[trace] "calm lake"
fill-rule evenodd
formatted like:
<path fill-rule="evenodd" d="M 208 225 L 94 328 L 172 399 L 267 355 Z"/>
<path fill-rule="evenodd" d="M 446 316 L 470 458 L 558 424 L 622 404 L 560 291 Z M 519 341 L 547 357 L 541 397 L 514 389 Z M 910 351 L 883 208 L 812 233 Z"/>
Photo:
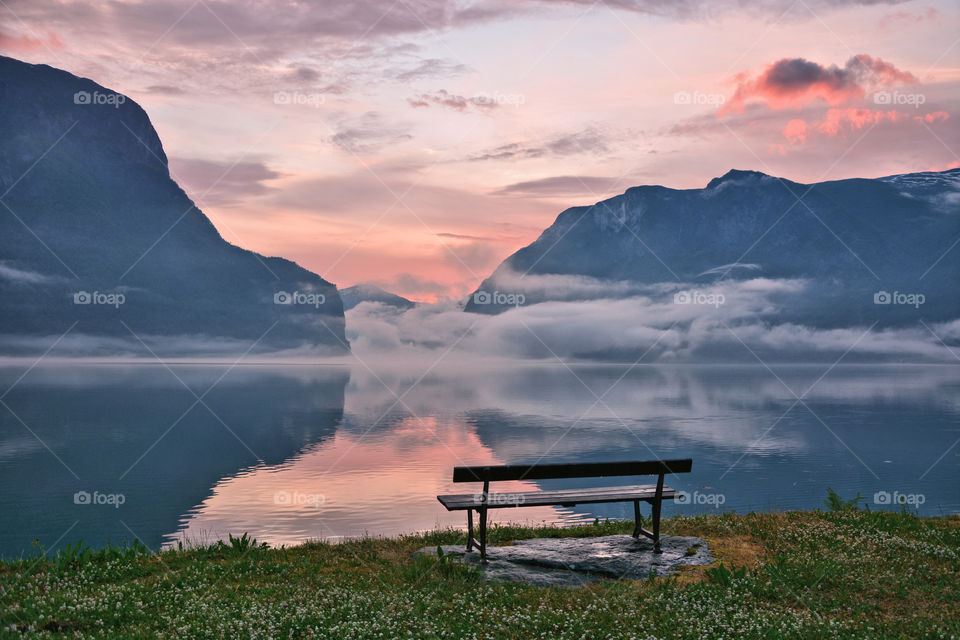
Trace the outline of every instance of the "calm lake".
<path fill-rule="evenodd" d="M 364 366 L 72 365 L 2 368 L 0 376 L 0 496 L 0 556 L 30 554 L 35 538 L 48 551 L 79 540 L 93 546 L 139 539 L 154 549 L 184 539 L 205 543 L 244 531 L 275 546 L 313 539 L 395 534 L 465 524 L 463 513 L 448 514 L 434 498 L 438 493 L 474 491 L 474 486 L 449 483 L 454 465 L 692 457 L 693 473 L 668 478 L 668 484 L 687 493 L 687 504 L 666 504 L 663 513 L 821 508 L 829 486 L 846 499 L 860 493 L 872 509 L 909 509 L 926 515 L 960 513 L 960 367 L 954 366 L 736 366 L 571 366 L 498 363 L 474 368 L 447 362 L 444 366 L 371 369 Z M 606 517 L 633 517 L 631 504 L 498 510 L 492 521 L 572 523 Z M 631 484 L 634 479 L 503 484 L 503 488 Z"/>

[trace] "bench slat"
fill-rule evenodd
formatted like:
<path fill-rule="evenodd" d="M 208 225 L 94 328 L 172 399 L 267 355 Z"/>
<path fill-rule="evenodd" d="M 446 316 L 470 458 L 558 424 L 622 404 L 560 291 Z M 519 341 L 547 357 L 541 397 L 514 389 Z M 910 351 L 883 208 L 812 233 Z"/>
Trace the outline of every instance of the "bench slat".
<path fill-rule="evenodd" d="M 570 489 L 545 491 L 488 493 L 487 508 L 493 508 L 569 505 L 591 503 L 615 502 L 652 499 L 656 492 L 656 485 L 632 485 L 615 487 L 600 487 L 585 489 Z M 437 496 L 439 501 L 450 511 L 459 510 L 474 509 L 482 505 L 480 494 L 454 494 Z M 677 491 L 664 485 L 662 497 L 666 499 L 674 499 Z"/>
<path fill-rule="evenodd" d="M 453 482 L 467 482 L 550 479 L 596 477 L 652 475 L 691 472 L 693 459 L 674 459 L 670 460 L 627 461 L 596 463 L 526 464 L 491 466 L 468 466 L 454 467 Z"/>

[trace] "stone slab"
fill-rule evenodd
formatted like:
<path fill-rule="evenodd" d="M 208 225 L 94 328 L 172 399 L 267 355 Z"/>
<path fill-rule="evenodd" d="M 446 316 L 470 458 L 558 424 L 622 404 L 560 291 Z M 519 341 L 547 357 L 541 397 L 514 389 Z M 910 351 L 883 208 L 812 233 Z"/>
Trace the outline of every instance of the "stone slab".
<path fill-rule="evenodd" d="M 603 580 L 631 579 L 635 580 L 666 576 L 676 572 L 677 567 L 685 565 L 707 565 L 713 562 L 707 543 L 697 537 L 661 536 L 661 553 L 654 552 L 653 543 L 645 538 L 635 539 L 627 534 L 582 538 L 541 538 L 517 541 L 507 546 L 488 546 L 486 565 L 481 564 L 479 551 L 466 553 L 463 545 L 446 545 L 442 547 L 444 556 L 450 556 L 461 562 L 480 567 L 489 582 L 519 582 L 543 586 L 574 587 Z M 437 557 L 437 548 L 427 548 L 418 550 L 415 554 Z"/>

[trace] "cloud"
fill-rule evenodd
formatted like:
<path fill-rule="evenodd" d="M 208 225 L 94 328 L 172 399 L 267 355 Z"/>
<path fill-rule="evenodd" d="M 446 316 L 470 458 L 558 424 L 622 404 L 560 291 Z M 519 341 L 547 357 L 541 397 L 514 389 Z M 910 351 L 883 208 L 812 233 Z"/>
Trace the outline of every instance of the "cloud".
<path fill-rule="evenodd" d="M 879 22 L 879 27 L 884 30 L 902 29 L 909 26 L 930 21 L 936 21 L 942 18 L 942 13 L 934 7 L 929 7 L 919 10 L 915 13 L 907 10 L 902 10 L 890 13 L 882 17 Z"/>
<path fill-rule="evenodd" d="M 487 241 L 488 242 L 496 241 L 494 238 L 448 232 L 440 232 L 436 234 L 439 237 L 460 240 Z"/>
<path fill-rule="evenodd" d="M 296 66 L 292 66 L 292 70 L 290 75 L 291 79 L 306 82 L 315 82 L 321 77 L 320 73 L 314 69 L 306 66 L 294 65 Z"/>
<path fill-rule="evenodd" d="M 469 158 L 472 161 L 501 160 L 515 160 L 548 157 L 563 157 L 579 155 L 602 155 L 610 152 L 612 143 L 611 136 L 591 126 L 582 131 L 566 134 L 555 135 L 537 141 L 510 143 L 481 152 Z"/>
<path fill-rule="evenodd" d="M 225 206 L 233 204 L 241 200 L 246 196 L 260 196 L 276 190 L 268 186 L 264 183 L 283 176 L 279 173 L 269 168 L 263 162 L 254 160 L 242 160 L 238 162 L 193 158 L 171 157 L 169 161 L 172 175 L 184 190 L 201 205 L 208 204 Z"/>
<path fill-rule="evenodd" d="M 493 192 L 493 195 L 508 195 L 542 197 L 575 196 L 585 195 L 600 197 L 605 197 L 623 190 L 617 186 L 623 178 L 615 177 L 587 176 L 566 176 L 554 176 L 509 184 Z"/>
<path fill-rule="evenodd" d="M 253 0 L 211 0 L 199 5 L 183 0 L 162 0 L 149 3 L 115 3 L 99 9 L 100 15 L 115 24 L 119 22 L 129 28 L 155 33 L 176 24 L 166 37 L 181 44 L 198 41 L 236 43 L 239 38 L 243 43 L 265 45 L 261 40 L 273 37 L 288 38 L 295 36 L 302 38 L 367 38 L 418 33 L 447 27 L 454 23 L 488 20 L 497 16 L 495 11 L 486 15 L 461 13 L 453 0 L 418 0 L 408 3 L 398 3 L 387 0 L 369 0 L 345 3 L 326 0 L 313 1 L 280 0 L 271 4 L 269 12 L 264 10 L 262 4 Z"/>
<path fill-rule="evenodd" d="M 448 60 L 436 58 L 431 58 L 420 61 L 415 67 L 404 70 L 391 70 L 387 75 L 394 78 L 400 82 L 407 83 L 420 79 L 438 77 L 448 77 L 457 75 L 471 71 L 470 67 L 461 63 L 455 63 Z"/>
<path fill-rule="evenodd" d="M 340 123 L 330 141 L 336 146 L 349 153 L 356 154 L 370 153 L 392 145 L 412 139 L 406 127 L 387 124 L 380 113 L 374 111 L 370 111 L 357 118 L 352 118 Z"/>
<path fill-rule="evenodd" d="M 919 116 L 915 116 L 914 120 L 931 124 L 940 122 L 944 122 L 949 119 L 950 115 L 944 111 L 936 111 Z"/>
<path fill-rule="evenodd" d="M 809 122 L 802 119 L 791 119 L 782 131 L 784 137 L 793 145 L 806 143 L 809 137 L 816 134 L 832 138 L 841 137 L 850 132 L 858 131 L 882 123 L 918 123 L 933 124 L 949 120 L 949 114 L 943 110 L 918 115 L 896 110 L 876 110 L 861 108 L 829 108 L 822 120 Z"/>
<path fill-rule="evenodd" d="M 556 276 L 541 286 L 572 285 L 608 295 L 590 300 L 556 301 L 517 307 L 497 315 L 466 314 L 455 304 L 424 305 L 403 313 L 388 312 L 377 305 L 361 305 L 347 313 L 347 331 L 356 354 L 363 359 L 391 355 L 406 357 L 454 350 L 459 358 L 518 358 L 549 361 L 580 358 L 632 361 L 642 357 L 644 362 L 756 361 L 756 354 L 766 361 L 833 361 L 855 346 L 845 357 L 849 361 L 868 360 L 953 361 L 954 355 L 924 327 L 866 331 L 867 327 L 819 329 L 796 324 L 776 322 L 778 294 L 803 292 L 805 285 L 802 281 L 755 278 L 700 289 L 702 294 L 723 293 L 726 301 L 720 305 L 674 304 L 672 294 L 664 290 L 646 295 L 628 294 L 624 297 L 615 297 L 632 285 Z M 960 320 L 930 327 L 945 340 L 955 343 L 960 333 Z"/>
<path fill-rule="evenodd" d="M 455 0 L 412 0 L 406 3 L 387 0 L 361 0 L 354 2 L 337 2 L 333 0 L 275 0 L 266 11 L 259 0 L 208 0 L 200 4 L 189 0 L 153 0 L 149 2 L 70 3 L 59 0 L 8 0 L 11 10 L 28 25 L 45 29 L 51 26 L 78 27 L 99 36 L 128 34 L 132 42 L 154 44 L 164 48 L 224 47 L 264 61 L 292 48 L 310 49 L 333 40 L 348 43 L 352 49 L 365 42 L 388 37 L 432 33 L 518 17 L 555 13 L 558 7 L 573 7 L 579 15 L 582 6 L 595 4 L 590 0 L 509 1 L 496 0 L 480 3 L 466 3 Z M 737 0 L 608 0 L 606 5 L 613 9 L 683 20 L 702 20 L 749 11 L 757 15 L 779 17 L 795 4 L 787 0 L 767 0 L 753 8 Z M 794 14 L 807 19 L 810 11 L 822 11 L 845 5 L 877 4 L 876 0 L 807 0 L 803 7 L 795 7 Z"/>
<path fill-rule="evenodd" d="M 152 85 L 145 88 L 144 92 L 151 94 L 162 95 L 168 95 L 172 96 L 185 94 L 185 91 L 179 87 L 168 85 Z"/>
<path fill-rule="evenodd" d="M 835 65 L 825 66 L 802 58 L 782 59 L 770 65 L 755 78 L 743 73 L 738 77 L 736 90 L 731 98 L 727 100 L 718 112 L 720 116 L 733 112 L 741 112 L 749 102 L 761 102 L 775 110 L 803 107 L 808 104 L 821 101 L 833 106 L 843 105 L 857 99 L 862 99 L 868 90 L 900 84 L 914 84 L 919 81 L 911 73 L 899 70 L 892 64 L 865 54 L 859 54 L 850 58 L 842 68 Z"/>
<path fill-rule="evenodd" d="M 0 31 L 0 48 L 14 53 L 32 53 L 42 51 L 55 51 L 63 49 L 65 45 L 61 37 L 52 31 L 47 31 L 45 36 L 38 37 L 34 37 L 26 35 L 10 35 Z"/>
<path fill-rule="evenodd" d="M 455 244 L 447 243 L 441 254 L 445 259 L 447 263 L 454 267 L 465 267 L 473 273 L 489 273 L 504 257 L 502 248 L 488 240 L 460 242 Z"/>
<path fill-rule="evenodd" d="M 686 21 L 717 19 L 730 14 L 744 13 L 775 18 L 780 21 L 788 14 L 801 19 L 809 18 L 811 13 L 818 15 L 825 11 L 847 6 L 886 4 L 897 4 L 908 0 L 808 0 L 800 7 L 792 0 L 765 0 L 764 2 L 746 3 L 741 0 L 606 0 L 604 4 L 610 8 Z M 593 0 L 551 0 L 555 4 L 568 4 L 588 6 L 595 6 Z"/>
<path fill-rule="evenodd" d="M 0 278 L 16 284 L 28 285 L 39 284 L 45 284 L 63 281 L 63 278 L 56 276 L 49 276 L 33 271 L 15 268 L 6 264 L 0 263 Z"/>
<path fill-rule="evenodd" d="M 390 226 L 406 234 L 421 230 L 425 232 L 424 238 L 431 246 L 438 243 L 428 241 L 433 236 L 452 238 L 452 234 L 516 245 L 528 242 L 542 230 L 542 221 L 556 215 L 556 206 L 539 200 L 525 203 L 522 211 L 527 217 L 518 215 L 517 204 L 509 199 L 496 198 L 465 188 L 432 184 L 413 175 L 377 165 L 351 172 L 319 178 L 292 179 L 285 182 L 282 190 L 272 193 L 264 203 L 278 209 L 301 211 L 314 216 L 336 218 L 336 224 L 360 233 L 388 210 L 393 213 L 383 219 L 383 225 Z M 484 212 L 482 216 L 463 216 L 462 211 Z"/>
<path fill-rule="evenodd" d="M 407 101 L 410 106 L 416 108 L 422 108 L 429 107 L 433 104 L 463 112 L 465 112 L 469 107 L 484 110 L 490 110 L 500 106 L 497 102 L 486 99 L 481 96 L 467 97 L 451 93 L 443 89 L 431 93 L 425 93 L 413 98 L 408 98 Z"/>
<path fill-rule="evenodd" d="M 324 345 L 305 344 L 285 351 L 270 351 L 271 347 L 261 344 L 252 350 L 249 341 L 220 336 L 204 335 L 161 335 L 139 334 L 137 338 L 97 335 L 72 332 L 65 336 L 0 334 L 0 353 L 5 354 L 0 360 L 24 358 L 35 360 L 37 354 L 46 352 L 52 343 L 56 345 L 46 357 L 46 361 L 55 361 L 59 358 L 103 358 L 113 362 L 120 358 L 154 360 L 150 352 L 162 354 L 167 357 L 199 358 L 203 360 L 221 358 L 232 361 L 249 356 L 282 356 L 286 354 L 327 358 L 343 353 Z"/>
<path fill-rule="evenodd" d="M 403 296 L 424 297 L 444 296 L 449 291 L 449 285 L 444 283 L 438 282 L 415 274 L 407 273 L 400 273 L 387 280 L 382 281 L 382 287 Z"/>

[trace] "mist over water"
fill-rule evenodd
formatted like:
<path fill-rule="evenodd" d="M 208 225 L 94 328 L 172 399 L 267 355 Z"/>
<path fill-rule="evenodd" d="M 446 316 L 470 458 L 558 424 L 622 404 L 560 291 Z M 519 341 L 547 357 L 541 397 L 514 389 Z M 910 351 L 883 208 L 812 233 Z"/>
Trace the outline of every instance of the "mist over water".
<path fill-rule="evenodd" d="M 153 549 L 183 539 L 206 542 L 245 532 L 272 544 L 292 544 L 309 539 L 399 534 L 444 526 L 463 527 L 462 514 L 448 514 L 435 499 L 438 493 L 474 491 L 472 486 L 449 483 L 454 465 L 692 457 L 693 473 L 670 478 L 667 484 L 686 493 L 686 503 L 665 506 L 665 513 L 818 508 L 830 487 L 848 499 L 859 492 L 873 508 L 905 508 L 929 515 L 960 512 L 960 367 L 940 365 L 639 365 L 572 365 L 490 359 L 466 361 L 449 356 L 413 361 L 370 359 L 348 365 L 83 365 L 11 367 L 0 370 L 8 410 L 0 414 L 0 555 L 28 553 L 35 538 L 49 551 L 80 539 L 93 546 L 140 539 Z M 626 504 L 499 510 L 493 521 L 572 522 L 629 515 Z M 503 483 L 503 489 L 632 483 L 643 479 L 609 478 L 590 481 Z"/>

